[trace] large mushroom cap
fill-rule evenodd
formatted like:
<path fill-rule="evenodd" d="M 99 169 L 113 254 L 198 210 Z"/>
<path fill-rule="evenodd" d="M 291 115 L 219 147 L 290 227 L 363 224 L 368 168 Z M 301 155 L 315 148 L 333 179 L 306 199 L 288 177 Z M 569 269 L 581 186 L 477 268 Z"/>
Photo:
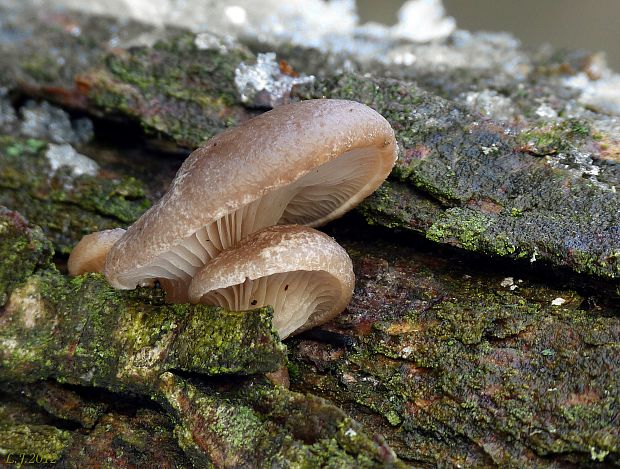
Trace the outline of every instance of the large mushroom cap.
<path fill-rule="evenodd" d="M 113 245 L 125 234 L 125 230 L 120 227 L 115 229 L 105 230 L 85 235 L 79 242 L 72 251 L 69 257 L 67 265 L 68 269 L 70 275 L 78 275 L 88 272 L 102 272 L 106 260 L 106 256 Z"/>
<path fill-rule="evenodd" d="M 311 228 L 297 225 L 281 225 L 267 228 L 255 233 L 233 248 L 224 251 L 199 271 L 192 281 L 188 292 L 191 302 L 219 305 L 230 310 L 245 310 L 270 304 L 274 310 L 273 324 L 282 339 L 328 321 L 344 310 L 350 301 L 353 292 L 355 279 L 351 260 L 345 250 L 329 236 Z"/>
<path fill-rule="evenodd" d="M 105 268 L 106 277 L 115 288 L 129 289 L 157 278 L 173 300 L 183 301 L 190 281 L 197 271 L 218 253 L 264 227 L 279 224 L 300 224 L 318 226 L 342 215 L 374 191 L 388 175 L 395 161 L 397 148 L 393 131 L 387 121 L 373 109 L 357 102 L 321 99 L 280 106 L 215 137 L 205 146 L 194 151 L 182 165 L 168 192 L 130 228 L 109 253 Z"/>

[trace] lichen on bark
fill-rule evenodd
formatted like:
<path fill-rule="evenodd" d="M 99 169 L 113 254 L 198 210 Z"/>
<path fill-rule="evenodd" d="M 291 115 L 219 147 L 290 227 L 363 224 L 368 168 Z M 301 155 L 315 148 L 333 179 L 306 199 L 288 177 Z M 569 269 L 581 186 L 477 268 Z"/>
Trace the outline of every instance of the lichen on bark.
<path fill-rule="evenodd" d="M 329 97 L 350 99 L 370 105 L 389 120 L 395 130 L 400 152 L 390 180 L 359 208 L 369 221 L 387 226 L 422 232 L 430 240 L 496 256 L 542 261 L 571 268 L 578 272 L 609 278 L 620 278 L 620 246 L 616 230 L 620 223 L 620 195 L 615 191 L 613 167 L 609 172 L 609 181 L 596 182 L 564 167 L 551 165 L 540 154 L 558 152 L 558 144 L 573 150 L 590 145 L 599 137 L 591 132 L 587 124 L 574 121 L 544 132 L 540 130 L 515 134 L 507 125 L 481 119 L 463 107 L 425 91 L 413 84 L 397 80 L 345 74 L 316 82 L 305 90 L 299 89 L 296 94 L 303 98 Z"/>
<path fill-rule="evenodd" d="M 74 175 L 69 168 L 60 166 L 57 171 L 53 171 L 49 160 L 46 156 L 48 143 L 40 140 L 8 136 L 0 136 L 0 205 L 17 208 L 31 222 L 41 227 L 46 236 L 52 241 L 55 249 L 59 253 L 68 254 L 83 235 L 96 231 L 128 225 L 137 219 L 150 204 L 146 196 L 146 185 L 132 177 L 108 178 L 98 175 Z"/>

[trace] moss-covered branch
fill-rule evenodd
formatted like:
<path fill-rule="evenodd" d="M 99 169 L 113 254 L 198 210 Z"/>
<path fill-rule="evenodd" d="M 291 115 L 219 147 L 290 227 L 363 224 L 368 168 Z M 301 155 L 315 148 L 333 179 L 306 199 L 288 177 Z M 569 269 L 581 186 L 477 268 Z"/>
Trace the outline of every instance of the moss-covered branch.
<path fill-rule="evenodd" d="M 620 278 L 620 243 L 617 228 L 620 224 L 620 195 L 615 188 L 618 183 L 618 168 L 612 167 L 594 179 L 567 165 L 552 164 L 541 156 L 563 151 L 567 160 L 573 155 L 596 146 L 600 135 L 592 131 L 587 122 L 569 120 L 520 133 L 496 122 L 483 121 L 462 106 L 427 92 L 411 83 L 390 79 L 347 74 L 334 78 L 316 82 L 313 87 L 296 92 L 303 99 L 325 97 L 351 99 L 371 106 L 388 119 L 394 128 L 401 152 L 390 180 L 359 208 L 369 222 L 389 227 L 421 232 L 431 240 L 490 255 L 546 262 L 571 268 L 578 272 L 610 278 Z"/>
<path fill-rule="evenodd" d="M 176 430 L 179 443 L 196 467 L 206 467 L 211 464 L 219 468 L 258 467 L 329 467 L 346 468 L 405 467 L 381 439 L 374 441 L 367 436 L 359 425 L 348 417 L 339 409 L 321 399 L 292 392 L 257 382 L 238 383 L 234 386 L 225 386 L 206 388 L 182 379 L 170 373 L 164 373 L 161 378 L 159 397 L 163 404 L 171 409 L 178 422 Z"/>
<path fill-rule="evenodd" d="M 125 226 L 136 220 L 150 204 L 146 196 L 146 185 L 130 177 L 114 177 L 99 175 L 73 175 L 69 167 L 61 167 L 54 171 L 46 154 L 49 148 L 46 142 L 38 140 L 7 136 L 0 136 L 0 204 L 18 210 L 32 223 L 41 227 L 54 246 L 56 252 L 68 254 L 83 235 L 100 230 Z"/>
<path fill-rule="evenodd" d="M 368 104 L 387 118 L 395 129 L 401 154 L 391 178 L 382 190 L 360 208 L 370 223 L 421 232 L 430 240 L 496 256 L 547 262 L 587 274 L 610 278 L 620 278 L 620 244 L 618 240 L 620 197 L 618 186 L 617 142 L 586 119 L 537 120 L 535 109 L 542 102 L 558 102 L 570 107 L 564 92 L 546 73 L 531 69 L 532 88 L 548 90 L 544 96 L 522 90 L 524 84 L 517 80 L 499 85 L 502 90 L 508 90 L 521 119 L 515 126 L 481 117 L 465 107 L 455 90 L 474 89 L 489 80 L 484 71 L 470 70 L 462 74 L 431 70 L 422 75 L 428 91 L 405 79 L 388 79 L 386 71 L 379 68 L 373 76 L 358 74 L 326 75 L 310 87 L 293 92 L 294 99 L 330 97 L 351 99 Z M 45 38 L 60 43 L 70 56 L 79 52 L 90 59 L 81 68 L 73 67 L 76 83 L 66 84 L 66 73 L 52 68 L 51 77 L 41 76 L 25 54 L 15 54 L 16 44 L 5 44 L 0 66 L 10 71 L 7 85 L 103 116 L 136 120 L 149 132 L 190 148 L 247 116 L 234 84 L 234 71 L 241 61 L 252 61 L 252 53 L 242 46 L 199 48 L 191 34 L 167 37 L 152 47 L 121 48 L 105 56 L 98 48 L 85 53 L 85 43 L 35 18 L 25 18 L 15 28 L 27 27 L 29 40 L 19 46 L 30 51 L 43 64 L 50 60 L 48 47 L 33 47 Z M 314 58 L 318 52 L 299 49 L 287 52 L 296 55 L 296 63 L 304 64 L 303 54 Z M 92 35 L 94 45 L 102 30 L 82 28 L 83 34 Z M 16 200 L 12 207 L 25 211 L 27 200 Z M 89 19 L 73 13 L 76 24 Z M 37 23 L 36 34 L 31 33 L 31 22 Z M 557 71 L 559 64 L 545 64 Z"/>
<path fill-rule="evenodd" d="M 620 427 L 616 424 L 620 409 L 618 366 L 620 362 L 620 318 L 614 305 L 589 293 L 544 285 L 533 273 L 498 267 L 491 271 L 475 259 L 429 253 L 380 242 L 371 247 L 359 242 L 344 245 L 354 256 L 358 288 L 350 307 L 328 328 L 344 337 L 353 347 L 295 338 L 290 345 L 291 388 L 317 394 L 347 409 L 351 416 L 382 433 L 401 458 L 422 465 L 457 465 L 481 467 L 555 467 L 563 465 L 595 468 L 597 463 L 618 464 L 620 453 Z"/>
<path fill-rule="evenodd" d="M 50 378 L 69 383 L 100 386 L 115 390 L 129 390 L 141 393 L 148 393 L 159 374 L 166 370 L 177 369 L 213 375 L 228 373 L 250 374 L 272 371 L 283 363 L 285 350 L 271 326 L 272 309 L 264 308 L 248 313 L 224 311 L 220 308 L 197 305 L 167 305 L 160 290 L 147 289 L 125 292 L 112 289 L 99 273 L 68 279 L 57 272 L 49 262 L 49 245 L 41 240 L 37 230 L 31 230 L 17 214 L 6 210 L 0 213 L 0 245 L 5 252 L 19 254 L 5 256 L 0 261 L 0 290 L 8 297 L 0 315 L 0 380 L 27 382 Z"/>
<path fill-rule="evenodd" d="M 164 304 L 162 297 L 149 290 L 127 293 L 112 290 L 100 275 L 91 274 L 67 282 L 55 271 L 32 275 L 26 283 L 14 289 L 4 309 L 0 323 L 0 379 L 29 382 L 50 377 L 69 383 L 100 386 L 116 390 L 130 390 L 143 393 L 149 390 L 153 382 L 163 370 L 177 369 L 207 374 L 268 372 L 276 369 L 284 358 L 284 350 L 271 326 L 271 309 L 265 308 L 249 313 L 235 313 L 204 306 L 172 306 Z"/>
<path fill-rule="evenodd" d="M 136 402 L 124 396 L 107 396 L 106 402 L 94 398 L 84 399 L 71 390 L 56 384 L 46 382 L 12 387 L 11 393 L 0 393 L 0 465 L 8 467 L 19 466 L 7 462 L 20 463 L 23 453 L 25 460 L 21 467 L 100 467 L 105 460 L 105 466 L 120 469 L 130 469 L 147 466 L 157 460 L 157 467 L 164 469 L 178 469 L 191 467 L 191 463 L 179 447 L 173 434 L 173 426 L 170 418 L 161 411 L 154 409 L 140 408 L 136 410 L 131 407 Z M 91 415 L 83 422 L 89 424 L 77 430 L 59 428 L 64 423 L 54 418 L 58 416 L 63 418 L 93 407 L 97 408 L 96 415 Z M 30 400 L 37 394 L 36 400 L 46 411 L 24 400 L 24 392 Z M 47 456 L 48 464 L 33 465 L 38 457 L 39 463 Z M 115 407 L 104 413 L 98 411 L 108 407 Z M 82 421 L 83 415 L 77 418 Z"/>
<path fill-rule="evenodd" d="M 66 168 L 53 172 L 46 157 L 48 143 L 11 136 L 0 139 L 0 201 L 21 212 L 43 229 L 30 228 L 12 211 L 0 216 L 0 304 L 0 378 L 21 382 L 23 394 L 55 416 L 35 416 L 30 407 L 0 405 L 1 436 L 6 439 L 31 434 L 51 451 L 85 466 L 104 458 L 119 468 L 159 460 L 162 467 L 186 466 L 222 466 L 271 464 L 332 467 L 395 464 L 391 449 L 417 467 L 593 467 L 620 464 L 619 321 L 617 310 L 619 259 L 618 131 L 612 117 L 582 106 L 564 84 L 575 73 L 588 74 L 592 56 L 560 54 L 544 63 L 518 49 L 523 75 L 512 78 L 504 68 L 413 66 L 378 67 L 336 74 L 322 52 L 282 47 L 296 56 L 290 64 L 318 77 L 314 85 L 293 92 L 293 99 L 335 97 L 359 100 L 380 111 L 394 127 L 400 146 L 399 160 L 390 180 L 358 209 L 373 228 L 357 217 L 328 227 L 354 258 L 357 279 L 355 297 L 343 315 L 326 326 L 333 344 L 303 336 L 288 340 L 292 392 L 275 388 L 258 377 L 200 378 L 202 374 L 262 372 L 282 364 L 282 351 L 269 326 L 267 310 L 243 318 L 232 313 L 214 319 L 215 309 L 165 306 L 158 291 L 113 292 L 98 275 L 69 280 L 50 265 L 51 245 L 64 254 L 84 233 L 131 223 L 148 205 L 145 183 L 121 177 L 136 160 L 114 161 L 120 173 L 74 177 Z M 162 34 L 158 46 L 122 47 L 125 40 L 150 28 L 66 12 L 61 17 L 81 27 L 81 37 L 73 37 L 57 16 L 12 13 L 3 24 L 16 40 L 0 41 L 1 84 L 9 90 L 2 103 L 16 107 L 6 97 L 40 97 L 111 120 L 138 121 L 149 134 L 188 147 L 254 112 L 240 106 L 233 82 L 235 64 L 253 57 L 243 47 L 200 49 L 190 35 Z M 63 381 L 111 388 L 120 402 L 128 389 L 143 395 L 127 404 L 136 415 L 84 402 L 76 408 L 56 403 L 54 391 L 70 400 L 81 392 L 72 387 L 34 392 L 41 376 Z M 157 173 L 164 186 L 175 164 L 144 151 L 140 157 L 155 163 L 144 180 Z M 373 433 L 383 434 L 390 447 L 372 440 L 340 410 L 302 391 L 331 400 Z M 101 48 L 112 25 L 118 33 L 122 46 L 111 52 Z M 397 231 L 416 231 L 434 243 L 422 243 L 418 236 L 392 234 Z M 569 269 L 538 270 L 541 262 Z M 438 243 L 458 246 L 460 253 L 442 249 Z M 151 397 L 174 417 L 173 425 L 163 413 Z M 447 42 L 441 46 L 460 54 L 459 47 Z M 497 262 L 498 255 L 523 262 Z M 490 45 L 474 34 L 468 41 Z M 191 380 L 177 369 L 192 371 Z M 250 347 L 235 348 L 234 340 Z M 59 67 L 59 52 L 67 64 Z"/>

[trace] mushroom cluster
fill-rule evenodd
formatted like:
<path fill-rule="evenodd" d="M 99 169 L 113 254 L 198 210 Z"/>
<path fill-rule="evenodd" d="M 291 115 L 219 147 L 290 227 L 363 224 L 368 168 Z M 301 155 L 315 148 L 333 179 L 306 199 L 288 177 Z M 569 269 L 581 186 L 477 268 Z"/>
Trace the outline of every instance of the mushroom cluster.
<path fill-rule="evenodd" d="M 274 324 L 282 338 L 327 321 L 342 311 L 351 299 L 354 283 L 351 261 L 345 251 L 331 238 L 313 229 L 343 215 L 375 190 L 390 173 L 396 158 L 396 144 L 393 130 L 383 117 L 367 106 L 353 101 L 318 99 L 277 107 L 215 137 L 192 153 L 181 166 L 167 193 L 127 230 L 109 230 L 85 236 L 71 253 L 68 266 L 71 275 L 94 271 L 102 272 L 114 288 L 129 289 L 158 282 L 165 291 L 167 301 L 213 304 L 236 310 L 271 304 L 274 309 Z"/>

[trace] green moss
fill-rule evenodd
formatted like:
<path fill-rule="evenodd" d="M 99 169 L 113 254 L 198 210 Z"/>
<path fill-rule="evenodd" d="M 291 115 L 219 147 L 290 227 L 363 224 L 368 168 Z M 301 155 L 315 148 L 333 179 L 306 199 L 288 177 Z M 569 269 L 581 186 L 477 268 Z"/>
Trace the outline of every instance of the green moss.
<path fill-rule="evenodd" d="M 147 132 L 169 138 L 183 146 L 195 147 L 228 126 L 237 122 L 239 98 L 234 82 L 235 68 L 243 61 L 247 62 L 253 60 L 253 55 L 243 47 L 233 48 L 225 52 L 213 49 L 199 49 L 195 46 L 193 34 L 185 34 L 169 40 L 159 42 L 153 47 L 138 47 L 130 49 L 123 54 L 113 54 L 107 57 L 105 69 L 91 73 L 86 80 L 92 84 L 88 95 L 95 105 L 109 112 L 120 112 L 138 120 Z"/>
<path fill-rule="evenodd" d="M 289 375 L 290 380 L 293 382 L 299 378 L 301 372 L 299 367 L 296 363 L 292 362 L 287 362 L 287 367 Z"/>
<path fill-rule="evenodd" d="M 247 312 L 226 312 L 227 321 L 221 321 L 220 316 L 224 311 L 220 308 L 191 307 L 192 314 L 184 329 L 177 339 L 174 350 L 168 357 L 188 369 L 202 369 L 211 374 L 233 373 L 247 374 L 259 369 L 273 372 L 283 361 L 286 349 L 277 338 L 277 333 L 273 328 L 271 322 L 274 313 L 270 306 Z M 205 360 L 204 350 L 211 350 L 211 360 Z"/>
<path fill-rule="evenodd" d="M 450 242 L 451 237 L 458 240 L 459 245 L 469 250 L 476 250 L 478 246 L 480 237 L 488 228 L 493 221 L 488 217 L 478 213 L 472 212 L 465 212 L 458 208 L 453 208 L 445 212 L 445 216 L 442 220 L 435 223 L 430 227 L 426 234 L 428 239 L 439 242 Z"/>
<path fill-rule="evenodd" d="M 164 373 L 161 378 L 161 399 L 166 407 L 171 407 L 177 419 L 176 434 L 180 444 L 191 458 L 194 464 L 200 467 L 210 464 L 221 466 L 276 467 L 282 466 L 300 468 L 326 467 L 331 468 L 385 467 L 386 463 L 396 467 L 403 467 L 389 448 L 368 437 L 359 425 L 346 416 L 341 410 L 314 396 L 292 392 L 281 387 L 272 387 L 257 379 L 228 390 L 213 390 L 182 379 L 170 373 Z M 309 421 L 313 424 L 299 426 L 299 421 Z"/>
<path fill-rule="evenodd" d="M 610 423 L 618 405 L 610 398 L 617 379 L 608 367 L 617 353 L 617 338 L 608 333 L 617 327 L 617 318 L 578 310 L 583 300 L 573 292 L 558 291 L 534 285 L 531 279 L 514 284 L 519 286 L 513 290 L 501 286 L 501 274 L 483 274 L 467 263 L 437 261 L 437 254 L 421 255 L 394 245 L 389 252 L 379 255 L 372 249 L 357 266 L 364 280 L 364 289 L 357 299 L 354 321 L 374 326 L 360 334 L 352 327 L 344 329 L 358 340 L 356 348 L 331 361 L 319 378 L 305 349 L 292 349 L 292 360 L 299 364 L 304 372 L 295 384 L 298 389 L 311 390 L 344 406 L 369 425 L 380 430 L 400 454 L 430 464 L 445 460 L 446 454 L 456 458 L 474 454 L 492 438 L 499 443 L 492 453 L 495 464 L 521 466 L 525 460 L 535 467 L 572 451 L 576 465 L 588 463 L 591 449 L 613 452 L 614 428 Z M 369 260 L 385 259 L 387 275 L 376 275 Z M 559 296 L 566 299 L 566 308 L 551 307 L 551 301 Z M 372 305 L 390 304 L 389 312 L 381 314 Z M 423 292 L 429 292 L 435 303 L 430 307 Z M 407 292 L 407 307 L 401 304 L 402 292 Z M 321 349 L 312 351 L 315 358 L 321 355 Z M 462 447 L 454 444 L 465 439 Z"/>
<path fill-rule="evenodd" d="M 36 80 L 44 83 L 47 82 L 52 82 L 58 76 L 61 66 L 58 60 L 56 60 L 50 55 L 32 55 L 24 60 L 21 65 L 24 72 L 26 73 Z"/>
<path fill-rule="evenodd" d="M 26 222 L 18 213 L 10 211 L 0 206 L 0 306 L 5 304 L 12 289 L 18 284 L 23 281 L 38 268 L 49 265 L 53 252 L 51 245 L 39 228 L 32 229 L 27 226 Z"/>
<path fill-rule="evenodd" d="M 0 424 L 0 454 L 4 457 L 11 455 L 11 460 L 21 462 L 21 454 L 25 454 L 25 461 L 22 465 L 27 466 L 36 462 L 37 456 L 48 461 L 54 461 L 54 463 L 60 459 L 64 450 L 72 443 L 72 437 L 71 432 L 46 425 L 12 425 Z M 29 462 L 32 455 L 35 461 Z"/>
<path fill-rule="evenodd" d="M 18 210 L 32 223 L 40 226 L 53 243 L 56 251 L 62 253 L 68 253 L 83 235 L 96 231 L 124 226 L 136 220 L 150 206 L 146 195 L 146 186 L 141 182 L 133 178 L 105 179 L 100 177 L 83 175 L 74 178 L 68 170 L 62 168 L 53 173 L 45 154 L 47 143 L 33 139 L 23 139 L 4 136 L 0 140 L 0 204 Z"/>
<path fill-rule="evenodd" d="M 369 224 L 379 224 L 394 229 L 401 229 L 423 231 L 427 228 L 428 220 L 440 214 L 440 206 L 434 201 L 426 197 L 402 183 L 388 180 L 381 186 L 360 205 L 357 210 L 362 214 Z"/>
<path fill-rule="evenodd" d="M 533 127 L 525 130 L 518 136 L 517 141 L 521 144 L 523 149 L 538 156 L 552 155 L 567 150 L 573 146 L 578 142 L 590 136 L 591 130 L 590 126 L 587 122 L 576 119 L 569 119 L 551 125 L 547 124 L 543 127 Z"/>
<path fill-rule="evenodd" d="M 52 377 L 62 382 L 103 387 L 112 390 L 129 390 L 142 394 L 148 393 L 162 371 L 169 369 L 192 371 L 210 375 L 235 373 L 244 374 L 273 371 L 284 363 L 285 350 L 271 324 L 272 310 L 266 307 L 249 313 L 237 312 L 230 313 L 218 308 L 201 305 L 165 305 L 161 294 L 145 288 L 129 292 L 113 290 L 100 274 L 89 274 L 67 280 L 51 268 L 38 274 L 31 275 L 25 283 L 13 289 L 8 312 L 10 320 L 0 332 L 0 342 L 6 345 L 0 351 L 0 379 L 28 382 Z"/>
<path fill-rule="evenodd" d="M 510 211 L 510 216 L 515 217 L 515 218 L 523 216 L 523 210 L 516 208 L 513 207 Z"/>

